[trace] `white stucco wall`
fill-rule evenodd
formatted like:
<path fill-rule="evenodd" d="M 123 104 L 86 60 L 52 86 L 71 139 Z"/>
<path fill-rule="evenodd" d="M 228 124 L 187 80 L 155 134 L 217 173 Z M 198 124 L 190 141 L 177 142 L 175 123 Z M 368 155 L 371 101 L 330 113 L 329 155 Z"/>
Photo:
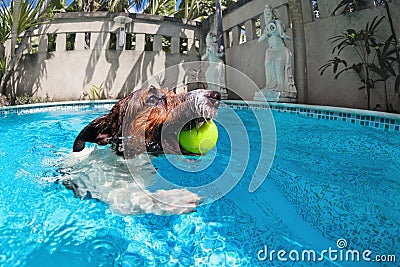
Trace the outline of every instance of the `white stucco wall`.
<path fill-rule="evenodd" d="M 261 0 L 256 0 L 252 1 L 244 1 L 248 3 L 232 10 L 225 11 L 223 15 L 223 24 L 225 48 L 226 64 L 238 70 L 248 76 L 260 89 L 265 87 L 265 72 L 264 65 L 265 51 L 267 47 L 267 42 L 258 43 L 258 37 L 256 34 L 255 20 L 260 18 L 261 28 L 264 31 L 265 24 L 263 16 L 264 7 L 268 3 L 273 7 L 278 9 L 279 15 L 279 19 L 283 21 L 287 28 L 287 33 L 291 35 L 290 23 L 288 17 L 287 0 L 273 0 L 269 1 Z M 255 87 L 249 87 L 243 86 L 243 88 L 238 87 L 240 77 L 227 75 L 227 88 L 235 91 L 240 90 L 240 96 L 248 100 L 252 100 L 255 93 Z M 210 32 L 216 32 L 216 26 L 215 17 L 210 17 L 205 23 L 209 25 L 203 25 L 203 36 Z M 245 26 L 245 32 L 241 33 L 246 35 L 246 42 L 241 43 L 239 39 L 241 32 L 239 26 Z M 287 45 L 292 52 L 293 45 L 292 41 L 287 41 Z M 235 94 L 230 94 L 230 98 L 236 98 Z"/>
<path fill-rule="evenodd" d="M 357 89 L 362 85 L 355 73 L 350 72 L 342 74 L 339 79 L 334 80 L 330 70 L 321 77 L 319 68 L 332 58 L 332 46 L 328 39 L 343 32 L 348 28 L 363 29 L 366 23 L 378 15 L 387 16 L 384 7 L 364 9 L 347 15 L 331 16 L 332 12 L 341 0 L 318 0 L 321 18 L 314 18 L 311 8 L 311 1 L 304 0 L 302 3 L 306 44 L 306 56 L 307 90 L 307 98 L 303 101 L 309 104 L 338 106 L 358 108 L 366 108 L 366 96 L 364 91 Z M 281 20 L 288 26 L 287 33 L 292 36 L 291 24 L 288 13 L 286 0 L 252 0 L 239 7 L 224 14 L 223 20 L 226 48 L 226 63 L 248 75 L 261 89 L 265 86 L 264 61 L 264 54 L 268 44 L 256 42 L 258 37 L 248 38 L 247 42 L 240 44 L 235 36 L 233 43 L 226 37 L 230 31 L 237 35 L 239 31 L 237 26 L 244 24 L 248 26 L 250 20 L 261 16 L 262 31 L 265 27 L 262 16 L 263 10 L 266 3 L 278 8 Z M 378 84 L 371 92 L 371 107 L 374 108 L 378 104 L 385 107 L 385 97 L 382 85 Z M 400 37 L 400 0 L 394 0 L 390 3 L 391 11 L 398 37 Z M 388 95 L 396 109 L 400 110 L 399 97 L 393 91 L 395 81 L 388 81 Z M 383 41 L 391 34 L 389 25 L 386 19 L 376 31 Z M 206 21 L 207 25 L 203 25 L 203 35 L 210 31 L 216 33 L 215 18 L 211 17 Z M 350 62 L 354 55 L 353 51 L 344 51 L 343 56 Z M 254 96 L 254 92 L 247 91 L 244 87 L 242 95 L 249 99 Z M 293 42 L 286 42 L 289 49 L 293 52 Z M 228 78 L 228 87 L 237 82 Z"/>
<path fill-rule="evenodd" d="M 359 108 L 367 108 L 367 101 L 365 90 L 358 90 L 362 85 L 356 73 L 351 71 L 343 74 L 336 80 L 333 79 L 334 76 L 330 68 L 322 77 L 318 69 L 329 60 L 333 58 L 331 52 L 333 47 L 328 39 L 336 35 L 343 33 L 346 29 L 353 28 L 357 30 L 364 29 L 367 22 L 371 22 L 376 15 L 386 16 L 385 8 L 381 7 L 362 10 L 350 14 L 337 16 L 330 16 L 336 5 L 327 0 L 319 0 L 324 8 L 321 14 L 321 18 L 304 24 L 306 36 L 307 60 L 308 88 L 308 104 L 328 105 Z M 382 84 L 377 84 L 377 87 L 371 90 L 371 108 L 373 108 L 378 104 L 385 107 L 385 99 L 384 90 Z M 397 35 L 400 35 L 400 1 L 393 1 L 390 5 Z M 386 18 L 381 25 L 377 28 L 376 33 L 379 40 L 384 40 L 391 34 L 389 24 Z M 399 110 L 399 97 L 393 92 L 394 86 L 393 81 L 388 81 L 388 94 L 397 110 Z M 342 57 L 349 62 L 360 62 L 353 50 L 349 48 L 343 51 Z"/>
<path fill-rule="evenodd" d="M 110 32 L 119 33 L 119 25 L 113 22 L 113 17 L 119 14 L 95 13 L 91 14 L 75 13 L 58 14 L 50 24 L 44 25 L 33 33 L 39 35 L 42 40 L 39 47 L 39 53 L 31 54 L 27 50 L 17 73 L 17 85 L 16 92 L 18 96 L 25 93 L 39 97 L 47 96 L 52 99 L 62 100 L 79 99 L 85 91 L 89 91 L 92 84 L 99 86 L 103 83 L 105 95 L 113 98 L 122 97 L 143 83 L 154 74 L 170 66 L 184 62 L 199 60 L 199 56 L 195 53 L 194 42 L 199 34 L 195 23 L 189 22 L 169 21 L 162 17 L 154 16 L 138 15 L 133 18 L 133 23 L 127 24 L 126 32 L 136 34 L 136 50 L 127 50 L 123 49 L 109 50 L 109 44 Z M 75 50 L 65 51 L 66 33 L 77 33 Z M 56 52 L 47 52 L 47 33 L 57 33 Z M 144 34 L 153 34 L 155 37 L 152 51 L 144 51 Z M 188 38 L 190 49 L 186 55 L 179 52 L 179 45 L 180 37 Z M 171 37 L 171 46 L 172 52 L 163 52 L 161 46 L 162 35 Z M 84 50 L 84 32 L 91 32 L 90 49 Z"/>

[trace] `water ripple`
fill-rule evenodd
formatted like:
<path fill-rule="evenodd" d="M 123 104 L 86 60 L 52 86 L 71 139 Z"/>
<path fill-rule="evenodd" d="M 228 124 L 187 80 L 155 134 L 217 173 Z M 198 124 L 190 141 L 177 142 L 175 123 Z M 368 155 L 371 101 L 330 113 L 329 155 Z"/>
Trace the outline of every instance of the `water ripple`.
<path fill-rule="evenodd" d="M 85 246 L 85 250 L 87 253 L 88 258 L 92 261 L 96 261 L 102 265 L 117 261 L 120 257 L 122 253 L 120 245 L 118 242 L 112 242 L 114 241 L 112 237 L 103 237 L 93 240 Z"/>

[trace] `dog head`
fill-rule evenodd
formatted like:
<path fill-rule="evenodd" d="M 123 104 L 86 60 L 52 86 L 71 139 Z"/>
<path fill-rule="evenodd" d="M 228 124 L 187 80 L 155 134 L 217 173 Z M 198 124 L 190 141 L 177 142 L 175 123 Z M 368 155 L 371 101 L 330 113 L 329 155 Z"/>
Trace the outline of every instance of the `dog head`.
<path fill-rule="evenodd" d="M 159 90 L 153 87 L 150 87 L 134 92 L 124 114 L 122 130 L 122 147 L 125 157 L 131 157 L 137 154 L 145 152 L 156 153 L 187 153 L 179 147 L 178 136 L 179 132 L 183 129 L 190 129 L 199 127 L 205 122 L 216 117 L 221 96 L 219 92 L 201 89 L 192 91 L 187 93 L 178 94 L 164 89 Z"/>

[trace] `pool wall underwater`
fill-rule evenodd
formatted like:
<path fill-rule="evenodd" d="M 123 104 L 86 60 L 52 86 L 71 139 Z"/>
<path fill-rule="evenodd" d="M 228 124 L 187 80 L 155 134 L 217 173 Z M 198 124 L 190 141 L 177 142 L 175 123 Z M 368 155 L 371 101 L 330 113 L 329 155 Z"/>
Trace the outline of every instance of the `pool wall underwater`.
<path fill-rule="evenodd" d="M 174 227 L 184 232 L 193 243 L 179 247 L 183 251 L 192 250 L 195 243 L 208 253 L 208 258 L 194 257 L 192 264 L 175 266 L 287 266 L 310 266 L 308 261 L 303 264 L 296 262 L 258 261 L 256 251 L 263 250 L 265 243 L 272 249 L 282 248 L 287 249 L 311 248 L 321 251 L 329 247 L 336 248 L 336 241 L 345 238 L 350 242 L 349 249 L 370 249 L 376 252 L 398 254 L 398 217 L 398 185 L 399 169 L 398 136 L 400 124 L 400 116 L 386 113 L 340 108 L 290 104 L 234 101 L 223 101 L 228 107 L 246 115 L 250 110 L 272 109 L 275 113 L 276 121 L 281 130 L 277 132 L 286 145 L 280 145 L 274 165 L 264 186 L 249 195 L 246 179 L 236 187 L 217 205 L 206 205 L 196 214 L 171 217 L 155 216 L 153 223 L 155 228 L 169 226 L 162 221 L 169 220 L 175 222 Z M 33 114 L 21 117 L 19 123 L 23 124 L 26 117 L 39 115 L 40 112 L 52 114 L 50 125 L 59 127 L 55 131 L 61 140 L 65 138 L 62 134 L 66 132 L 75 136 L 75 131 L 70 131 L 71 125 L 62 120 L 64 111 L 74 111 L 74 115 L 90 121 L 85 111 L 100 113 L 106 112 L 115 104 L 117 100 L 103 100 L 38 104 L 22 106 L 0 108 L 0 113 L 5 120 L 16 115 Z M 235 257 L 227 255 L 226 265 L 221 265 L 214 254 L 218 252 L 214 234 L 215 224 L 222 234 L 217 238 L 218 242 L 222 240 L 228 250 L 228 244 L 247 252 L 236 264 L 230 264 Z M 158 234 L 168 232 L 168 228 L 157 231 L 150 227 L 154 251 L 160 250 L 158 243 L 166 244 L 171 241 L 164 236 L 158 238 Z M 205 240 L 196 227 L 197 235 L 192 230 L 193 216 L 205 215 Z M 360 139 L 358 143 L 329 142 L 342 134 L 338 125 L 353 133 L 348 140 Z M 36 260 L 42 260 L 49 252 L 40 246 L 25 266 L 52 266 L 31 264 Z M 340 263 L 325 261 L 316 266 L 366 266 L 355 263 Z M 115 223 L 115 230 L 135 231 L 135 227 Z M 85 249 L 98 250 L 96 240 L 88 240 Z M 397 162 L 389 172 L 382 171 L 382 165 L 384 163 Z M 113 219 L 132 220 L 134 225 L 140 221 L 136 216 L 122 217 L 113 217 Z M 358 147 L 367 141 L 380 139 L 380 141 L 362 149 Z M 285 127 L 291 123 L 291 118 L 297 121 L 301 117 L 302 122 L 293 128 Z M 2 240 L 0 235 L 0 267 L 7 259 L 2 257 Z M 344 156 L 336 163 L 332 163 L 331 154 Z M 378 207 L 374 205 L 375 195 L 385 202 Z M 372 152 L 384 146 L 385 153 L 381 155 Z M 304 121 L 317 122 L 311 127 L 303 127 Z M 365 163 L 362 155 L 371 152 L 368 156 L 372 162 Z M 308 157 L 317 147 L 324 148 L 312 157 Z M 64 251 L 54 241 L 54 250 L 59 253 Z M 126 265 L 112 265 L 115 266 L 151 266 L 143 264 L 132 265 L 131 261 Z M 224 209 L 234 218 L 222 218 Z M 132 240 L 148 245 L 145 238 L 137 240 L 135 236 Z M 252 139 L 253 150 L 261 140 Z M 176 235 L 177 240 L 182 239 L 183 234 L 179 231 Z M 69 154 L 70 146 L 63 146 L 64 152 Z M 170 251 L 166 248 L 164 257 L 169 258 Z M 368 166 L 375 161 L 379 162 L 377 167 Z M 297 151 L 304 151 L 297 157 L 292 155 Z M 331 169 L 332 177 L 327 177 L 327 169 Z M 58 211 L 53 214 L 55 218 L 62 217 Z M 155 260 L 154 266 L 166 266 Z M 96 220 L 96 225 L 102 228 L 107 228 Z M 388 156 L 392 155 L 397 161 L 389 161 Z M 349 162 L 354 164 L 347 170 L 345 168 Z M 363 172 L 373 174 L 362 178 Z M 239 228 L 239 224 L 243 226 L 251 225 L 249 228 Z M 367 135 L 362 135 L 362 130 L 368 130 Z M 397 142 L 388 142 L 389 136 Z M 116 245 L 116 251 L 125 251 Z M 378 211 L 382 207 L 388 209 L 383 212 Z M 98 252 L 93 258 L 102 254 L 99 248 Z M 30 131 L 21 126 L 22 132 Z M 42 150 L 38 150 L 41 159 L 43 154 Z M 295 141 L 302 140 L 301 147 Z M 389 262 L 385 266 L 397 266 Z M 45 138 L 40 144 L 49 142 Z M 352 151 L 349 147 L 356 147 L 356 151 Z M 68 201 L 72 201 L 72 196 L 68 195 Z M 111 258 L 106 258 L 108 263 L 112 262 Z M 53 153 L 53 148 L 49 148 L 49 153 Z M 111 237 L 107 242 L 115 242 Z M 86 212 L 93 209 L 81 209 Z M 304 148 L 309 144 L 310 150 Z M 145 216 L 143 220 L 153 216 Z M 26 155 L 26 160 L 32 155 Z M 327 163 L 321 163 L 324 158 Z M 317 131 L 324 128 L 324 132 Z M 325 134 L 330 130 L 332 134 Z M 77 205 L 83 205 L 76 201 Z"/>

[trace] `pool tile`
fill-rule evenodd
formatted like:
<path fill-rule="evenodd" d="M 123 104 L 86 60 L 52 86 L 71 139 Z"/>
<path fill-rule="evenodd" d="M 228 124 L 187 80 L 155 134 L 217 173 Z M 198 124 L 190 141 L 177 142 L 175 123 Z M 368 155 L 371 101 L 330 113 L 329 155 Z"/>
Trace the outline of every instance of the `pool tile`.
<path fill-rule="evenodd" d="M 326 120 L 339 120 L 357 124 L 366 127 L 370 127 L 392 131 L 400 132 L 400 118 L 398 119 L 383 117 L 386 114 L 371 115 L 362 115 L 354 113 L 354 111 L 349 110 L 349 112 L 325 110 L 321 110 L 321 107 L 310 108 L 299 105 L 299 107 L 287 106 L 289 104 L 279 103 L 274 103 L 270 105 L 263 103 L 257 103 L 257 104 L 250 102 L 243 103 L 226 101 L 227 107 L 234 109 L 241 110 L 256 109 L 254 110 L 270 109 L 279 112 L 296 114 L 297 115 L 310 118 Z M 0 115 L 19 114 L 17 115 L 29 114 L 46 111 L 46 112 L 65 110 L 84 110 L 96 108 L 105 108 L 110 109 L 118 100 L 108 100 L 104 101 L 92 101 L 74 102 L 52 103 L 38 104 L 22 106 L 16 106 L 0 108 Z"/>

